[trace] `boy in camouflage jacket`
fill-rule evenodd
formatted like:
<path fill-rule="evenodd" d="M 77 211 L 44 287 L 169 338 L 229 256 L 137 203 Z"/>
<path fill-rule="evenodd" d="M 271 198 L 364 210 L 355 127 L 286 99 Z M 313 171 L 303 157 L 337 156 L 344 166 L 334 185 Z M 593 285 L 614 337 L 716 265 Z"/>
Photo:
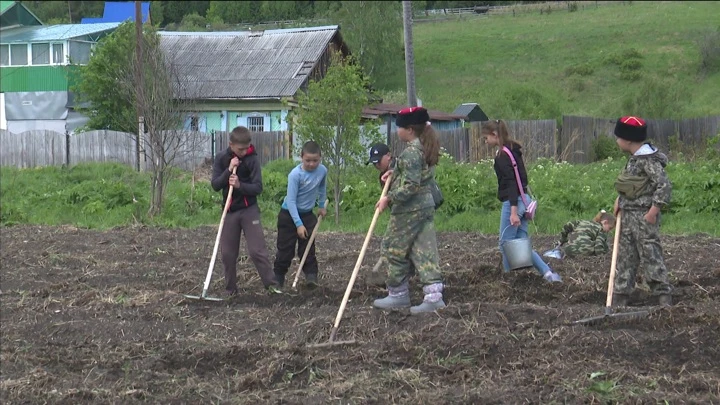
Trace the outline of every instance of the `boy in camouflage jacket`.
<path fill-rule="evenodd" d="M 644 277 L 653 294 L 659 297 L 659 305 L 672 305 L 672 288 L 668 280 L 668 272 L 665 266 L 660 238 L 660 212 L 671 200 L 671 184 L 664 169 L 668 162 L 668 157 L 647 141 L 647 124 L 639 117 L 626 116 L 619 119 L 614 130 L 617 143 L 620 149 L 631 154 L 623 171 L 614 185 L 619 195 L 615 202 L 614 210 L 615 216 L 622 209 L 620 241 L 613 297 L 613 306 L 623 306 L 628 304 L 630 293 L 634 290 L 636 270 L 644 264 Z"/>
<path fill-rule="evenodd" d="M 569 257 L 601 255 L 607 253 L 609 249 L 607 241 L 607 233 L 615 227 L 615 217 L 602 209 L 595 217 L 592 221 L 584 220 L 576 220 L 567 222 L 563 227 L 560 240 L 556 244 L 556 249 L 560 250 L 561 257 Z"/>

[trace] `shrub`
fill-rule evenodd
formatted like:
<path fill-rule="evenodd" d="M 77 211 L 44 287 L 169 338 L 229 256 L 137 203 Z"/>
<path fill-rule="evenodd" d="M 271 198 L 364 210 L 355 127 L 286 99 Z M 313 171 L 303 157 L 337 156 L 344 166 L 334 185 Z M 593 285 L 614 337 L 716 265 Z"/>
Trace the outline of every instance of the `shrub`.
<path fill-rule="evenodd" d="M 593 157 L 593 161 L 602 161 L 611 158 L 618 159 L 623 157 L 623 153 L 618 147 L 616 143 L 612 137 L 601 135 L 597 139 L 593 140 L 592 145 Z"/>
<path fill-rule="evenodd" d="M 637 59 L 626 59 L 620 64 L 620 68 L 621 72 L 631 72 L 640 70 L 642 68 L 642 64 L 641 60 Z"/>
<path fill-rule="evenodd" d="M 720 28 L 706 32 L 698 42 L 698 44 L 700 55 L 700 69 L 702 73 L 709 74 L 720 71 Z"/>
<path fill-rule="evenodd" d="M 507 90 L 506 96 L 503 100 L 502 110 L 498 115 L 506 119 L 511 119 L 514 117 L 522 117 L 525 119 L 539 119 L 558 118 L 562 115 L 559 98 L 553 90 L 545 89 L 539 89 L 524 85 L 517 85 Z"/>
<path fill-rule="evenodd" d="M 636 60 L 643 59 L 643 55 L 635 48 L 629 48 L 624 50 L 615 52 L 607 57 L 606 63 L 621 66 L 626 60 Z"/>
<path fill-rule="evenodd" d="M 685 109 L 685 105 L 690 101 L 690 96 L 685 88 L 672 81 L 665 79 L 654 79 L 646 78 L 640 85 L 636 91 L 630 93 L 625 99 L 622 104 L 625 111 L 633 111 L 634 114 L 647 118 L 657 118 L 670 119 L 682 117 Z"/>
<path fill-rule="evenodd" d="M 594 73 L 594 68 L 588 63 L 577 64 L 566 68 L 565 72 L 566 76 L 576 75 L 583 76 L 588 76 Z"/>

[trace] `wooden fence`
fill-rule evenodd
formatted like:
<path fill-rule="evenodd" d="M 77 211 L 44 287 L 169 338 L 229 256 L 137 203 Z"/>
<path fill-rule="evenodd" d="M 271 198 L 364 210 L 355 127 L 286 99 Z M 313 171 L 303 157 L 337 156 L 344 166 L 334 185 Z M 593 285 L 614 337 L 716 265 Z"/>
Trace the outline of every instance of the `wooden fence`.
<path fill-rule="evenodd" d="M 556 144 L 557 124 L 555 120 L 510 120 L 506 122 L 511 136 L 516 140 L 523 145 L 523 157 L 525 161 L 533 161 L 539 158 L 554 158 L 556 154 Z M 470 160 L 474 162 L 485 159 L 493 158 L 495 154 L 495 149 L 487 146 L 481 133 L 481 127 L 482 123 L 474 123 L 470 129 L 473 153 Z"/>
<path fill-rule="evenodd" d="M 51 131 L 30 131 L 15 135 L 3 129 L 0 133 L 0 165 L 27 168 L 56 165 L 73 165 L 83 162 L 117 162 L 136 167 L 136 143 L 134 134 L 111 131 L 92 131 L 71 136 Z M 594 146 L 598 138 L 604 136 L 612 138 L 616 119 L 587 117 L 563 116 L 561 129 L 555 120 L 506 120 L 511 135 L 522 143 L 525 161 L 533 161 L 539 158 L 547 158 L 575 163 L 586 163 L 594 161 Z M 706 150 L 708 139 L 720 135 L 720 115 L 682 120 L 647 120 L 649 139 L 666 152 L 682 152 L 689 155 Z M 193 170 L 226 148 L 229 142 L 229 132 L 176 132 L 171 135 L 182 144 L 173 149 L 177 154 L 173 165 L 186 170 Z M 441 147 L 458 162 L 474 162 L 494 157 L 495 150 L 485 145 L 480 129 L 482 123 L 473 123 L 470 127 L 438 132 Z M 252 137 L 261 165 L 277 159 L 292 158 L 291 138 L 287 132 L 259 132 Z M 150 166 L 150 148 L 144 147 L 141 154 L 140 169 L 147 170 Z M 390 148 L 398 156 L 406 146 L 393 133 Z"/>
<path fill-rule="evenodd" d="M 292 152 L 290 146 L 290 138 L 288 132 L 278 131 L 273 132 L 262 132 L 254 134 L 252 142 L 262 166 L 263 165 L 273 160 L 291 158 Z M 229 144 L 229 136 L 230 132 L 220 131 L 215 131 L 215 152 L 216 154 L 226 149 Z"/>
<path fill-rule="evenodd" d="M 36 130 L 15 134 L 5 130 L 0 130 L 0 166 L 9 166 L 21 168 L 31 168 L 45 166 L 73 165 L 85 162 L 115 162 L 137 167 L 136 134 L 105 130 L 97 130 L 71 135 L 52 131 Z M 167 153 L 173 155 L 173 166 L 186 170 L 192 170 L 201 165 L 208 159 L 212 159 L 216 153 L 225 149 L 229 140 L 229 132 L 208 133 L 188 131 L 167 131 L 162 134 L 166 137 L 164 144 Z M 256 133 L 252 138 L 260 160 L 263 164 L 274 159 L 290 157 L 287 134 L 279 131 Z M 140 170 L 146 170 L 151 167 L 153 156 L 144 136 L 141 145 L 141 155 Z"/>
<path fill-rule="evenodd" d="M 707 140 L 712 137 L 720 135 L 720 115 L 680 120 L 652 119 L 646 120 L 648 127 L 648 139 L 660 148 L 667 152 L 671 149 L 680 149 L 686 153 L 701 151 L 707 148 Z M 598 138 L 604 136 L 614 138 L 613 131 L 617 119 L 568 116 L 563 116 L 562 129 L 559 133 L 559 140 L 558 157 L 573 163 L 587 163 L 595 160 L 593 146 Z"/>
<path fill-rule="evenodd" d="M 511 135 L 524 146 L 524 158 L 530 162 L 539 158 L 554 158 L 556 153 L 556 141 L 557 125 L 555 120 L 514 120 L 506 122 Z M 495 149 L 487 146 L 481 134 L 481 122 L 471 124 L 471 128 L 460 128 L 451 130 L 437 131 L 441 146 L 457 162 L 473 162 L 494 157 Z M 393 136 L 391 149 L 397 157 L 405 148 L 405 144 L 397 139 L 397 136 Z"/>
<path fill-rule="evenodd" d="M 470 151 L 471 147 L 471 138 L 469 132 L 465 127 L 456 129 L 441 131 L 437 131 L 441 147 L 457 161 L 460 162 L 466 162 L 470 161 L 471 153 Z M 391 137 L 391 145 L 389 145 L 394 156 L 398 156 L 406 147 L 405 143 L 399 140 L 396 134 L 392 134 Z"/>

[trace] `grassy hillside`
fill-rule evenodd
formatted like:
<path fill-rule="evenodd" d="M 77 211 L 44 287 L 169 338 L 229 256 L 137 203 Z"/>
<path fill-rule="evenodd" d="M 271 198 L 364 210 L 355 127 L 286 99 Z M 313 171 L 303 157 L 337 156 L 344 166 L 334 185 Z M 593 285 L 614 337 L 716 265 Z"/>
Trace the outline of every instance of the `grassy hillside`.
<path fill-rule="evenodd" d="M 425 106 L 450 111 L 463 102 L 477 102 L 491 117 L 520 118 L 556 118 L 563 114 L 599 116 L 616 116 L 630 112 L 656 118 L 694 117 L 720 113 L 718 95 L 720 72 L 701 73 L 698 41 L 709 32 L 715 32 L 715 45 L 720 55 L 720 2 L 633 2 L 629 5 L 618 2 L 614 5 L 582 8 L 575 12 L 555 11 L 550 14 L 524 14 L 423 23 L 414 26 L 416 86 Z M 378 84 L 390 90 L 405 90 L 405 78 L 400 75 Z"/>

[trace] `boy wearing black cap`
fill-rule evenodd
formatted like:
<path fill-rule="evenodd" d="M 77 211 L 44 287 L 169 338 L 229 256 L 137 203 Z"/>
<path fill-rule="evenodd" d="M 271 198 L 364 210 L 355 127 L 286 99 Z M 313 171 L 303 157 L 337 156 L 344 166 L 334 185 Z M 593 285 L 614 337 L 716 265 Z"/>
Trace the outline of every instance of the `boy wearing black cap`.
<path fill-rule="evenodd" d="M 366 164 L 372 164 L 380 171 L 379 180 L 382 188 L 385 183 L 382 179 L 383 175 L 395 165 L 395 161 L 387 144 L 379 143 L 372 146 L 370 150 L 370 156 Z"/>
<path fill-rule="evenodd" d="M 672 187 L 664 169 L 668 162 L 668 157 L 647 141 L 647 125 L 643 119 L 627 115 L 617 121 L 614 131 L 619 148 L 631 155 L 623 171 L 616 181 L 615 186 L 618 193 L 614 208 L 615 216 L 621 210 L 623 211 L 616 273 L 613 296 L 613 306 L 627 306 L 630 294 L 634 288 L 637 268 L 644 264 L 645 278 L 654 295 L 659 296 L 659 304 L 665 306 L 672 305 L 672 287 L 669 283 L 660 242 L 659 222 L 661 209 L 670 202 Z"/>
<path fill-rule="evenodd" d="M 371 146 L 369 153 L 370 157 L 366 164 L 373 164 L 380 172 L 379 178 L 380 186 L 384 188 L 385 182 L 383 180 L 383 175 L 394 168 L 395 164 L 395 159 L 392 155 L 388 145 L 381 143 Z M 379 270 L 386 262 L 384 257 L 380 257 L 373 268 L 369 282 L 371 284 L 379 286 L 386 286 L 386 277 L 379 272 Z M 410 277 L 415 276 L 415 269 L 411 263 L 410 272 Z"/>

